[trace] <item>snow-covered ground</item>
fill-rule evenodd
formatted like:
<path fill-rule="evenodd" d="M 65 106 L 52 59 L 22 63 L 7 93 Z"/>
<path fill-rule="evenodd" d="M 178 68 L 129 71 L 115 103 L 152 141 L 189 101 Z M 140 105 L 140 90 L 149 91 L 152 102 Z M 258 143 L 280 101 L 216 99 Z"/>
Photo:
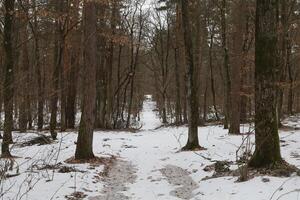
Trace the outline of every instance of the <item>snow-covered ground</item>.
<path fill-rule="evenodd" d="M 1 160 L 0 176 L 5 164 L 14 169 L 8 173 L 14 176 L 0 181 L 0 199 L 26 199 L 30 200 L 71 199 L 77 199 L 70 196 L 73 192 L 83 199 L 94 200 L 116 200 L 120 199 L 165 200 L 187 199 L 200 200 L 275 200 L 300 199 L 300 177 L 295 175 L 289 178 L 257 177 L 246 182 L 236 183 L 237 177 L 226 177 L 204 180 L 204 177 L 211 176 L 214 172 L 207 172 L 203 170 L 207 165 L 211 165 L 216 160 L 236 161 L 236 151 L 241 144 L 245 136 L 231 136 L 219 126 L 199 127 L 200 144 L 208 150 L 196 152 L 179 152 L 180 148 L 185 144 L 187 137 L 187 127 L 173 127 L 154 129 L 161 125 L 155 112 L 155 104 L 149 97 L 144 104 L 144 110 L 141 118 L 143 125 L 142 130 L 136 133 L 120 132 L 94 132 L 94 152 L 96 156 L 108 158 L 113 155 L 117 158 L 108 169 L 102 164 L 68 164 L 63 162 L 74 155 L 77 133 L 69 132 L 59 134 L 59 140 L 55 143 L 40 146 L 36 145 L 30 146 L 22 145 L 22 143 L 38 136 L 38 133 L 14 133 L 15 142 L 12 152 L 16 157 L 13 166 L 9 166 L 10 162 L 6 160 Z M 290 163 L 300 167 L 300 131 L 290 129 L 280 132 L 282 151 L 282 156 Z M 300 125 L 300 117 L 295 117 L 291 120 L 287 120 L 285 124 Z M 245 126 L 241 131 L 248 132 L 249 128 Z M 68 167 L 74 170 L 62 170 Z M 262 180 L 268 178 L 268 182 Z M 232 169 L 237 167 L 233 164 Z M 251 142 L 254 138 L 252 134 Z M 67 173 L 60 172 L 72 171 Z"/>

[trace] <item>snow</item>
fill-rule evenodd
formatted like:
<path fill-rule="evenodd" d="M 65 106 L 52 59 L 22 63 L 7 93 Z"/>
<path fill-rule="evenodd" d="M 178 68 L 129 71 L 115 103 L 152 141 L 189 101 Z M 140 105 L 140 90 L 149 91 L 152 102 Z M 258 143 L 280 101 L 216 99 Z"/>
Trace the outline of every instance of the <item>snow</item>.
<path fill-rule="evenodd" d="M 145 100 L 143 104 L 143 109 L 141 115 L 142 130 L 152 130 L 159 127 L 161 124 L 161 123 L 158 116 L 157 115 L 153 110 L 156 108 L 156 103 L 152 100 L 152 96 L 150 95 L 146 95 L 145 98 Z"/>
<path fill-rule="evenodd" d="M 14 133 L 15 143 L 12 148 L 12 154 L 19 157 L 14 159 L 15 163 L 10 174 L 19 172 L 20 175 L 6 179 L 0 182 L 0 194 L 7 190 L 2 199 L 26 199 L 30 200 L 51 199 L 66 199 L 65 196 L 71 194 L 75 191 L 82 192 L 88 196 L 83 199 L 94 200 L 108 199 L 115 200 L 121 199 L 148 200 L 175 200 L 179 199 L 206 200 L 274 200 L 278 199 L 282 200 L 299 199 L 300 179 L 296 174 L 289 178 L 263 177 L 257 177 L 242 183 L 236 182 L 237 177 L 226 177 L 202 180 L 205 176 L 211 176 L 213 172 L 205 172 L 203 168 L 214 163 L 207 159 L 218 160 L 236 161 L 236 151 L 241 144 L 245 136 L 231 136 L 220 126 L 199 127 L 200 144 L 208 150 L 193 152 L 179 152 L 180 148 L 184 145 L 187 139 L 187 127 L 168 127 L 157 129 L 161 124 L 155 110 L 155 104 L 152 100 L 151 96 L 147 96 L 141 117 L 143 125 L 142 130 L 136 133 L 122 132 L 113 132 L 97 131 L 94 135 L 94 152 L 96 156 L 102 157 L 117 156 L 118 161 L 106 178 L 101 178 L 99 173 L 104 171 L 104 165 L 76 164 L 67 164 L 63 162 L 74 155 L 77 134 L 73 132 L 60 133 L 58 142 L 46 145 L 20 146 L 22 142 L 27 141 L 41 134 L 33 132 L 25 133 Z M 280 132 L 282 156 L 290 163 L 300 167 L 300 131 L 291 129 Z M 36 168 L 58 163 L 75 168 L 80 171 L 67 173 L 58 173 L 58 170 L 48 169 L 40 170 Z M 284 121 L 285 125 L 300 126 L 300 116 L 294 116 Z M 245 125 L 240 128 L 244 133 L 252 129 Z M 269 178 L 270 182 L 263 182 L 261 178 Z M 2 159 L 0 165 L 4 165 L 6 160 Z M 251 142 L 254 143 L 254 135 L 251 135 Z M 231 168 L 237 168 L 234 164 Z"/>

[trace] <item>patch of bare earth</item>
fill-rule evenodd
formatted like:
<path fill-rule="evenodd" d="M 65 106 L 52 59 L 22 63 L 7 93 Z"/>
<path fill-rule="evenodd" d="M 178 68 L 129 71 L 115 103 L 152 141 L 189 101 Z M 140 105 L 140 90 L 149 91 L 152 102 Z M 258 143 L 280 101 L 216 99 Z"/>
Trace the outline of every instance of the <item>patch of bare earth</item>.
<path fill-rule="evenodd" d="M 104 187 L 101 192 L 102 194 L 98 196 L 87 198 L 90 200 L 126 200 L 131 198 L 127 196 L 123 193 L 128 190 L 128 184 L 133 184 L 137 178 L 136 173 L 137 169 L 133 166 L 131 162 L 116 159 L 111 165 L 107 165 L 104 170 L 105 171 L 100 174 L 101 178 L 101 179 L 104 183 Z"/>
<path fill-rule="evenodd" d="M 91 165 L 92 166 L 97 166 L 102 165 L 107 166 L 111 165 L 114 161 L 115 160 L 116 160 L 115 156 L 110 156 L 112 157 L 96 157 L 89 159 L 85 159 L 81 160 L 79 159 L 75 159 L 75 157 L 72 157 L 66 160 L 65 159 L 65 163 L 72 164 L 82 164 L 87 163 Z"/>
<path fill-rule="evenodd" d="M 202 179 L 203 180 L 207 180 L 215 178 L 223 177 L 232 176 L 238 177 L 238 182 L 242 181 L 246 181 L 255 177 L 260 176 L 265 176 L 263 175 L 278 177 L 289 177 L 293 175 L 294 174 L 300 175 L 300 172 L 298 168 L 284 161 L 283 161 L 278 164 L 277 165 L 266 168 L 261 168 L 255 169 L 247 166 L 247 164 L 242 165 L 236 170 L 230 170 L 230 165 L 234 164 L 232 163 L 234 162 L 221 161 L 217 161 L 217 162 L 211 165 L 206 166 L 203 170 L 208 172 L 213 171 L 214 171 L 213 175 L 212 176 L 208 176 Z"/>
<path fill-rule="evenodd" d="M 193 191 L 198 188 L 198 184 L 190 177 L 188 172 L 185 170 L 177 166 L 172 165 L 168 165 L 164 168 L 160 169 L 160 171 L 166 178 L 169 183 L 178 187 L 169 193 L 172 195 L 179 198 L 188 200 L 194 197 Z"/>

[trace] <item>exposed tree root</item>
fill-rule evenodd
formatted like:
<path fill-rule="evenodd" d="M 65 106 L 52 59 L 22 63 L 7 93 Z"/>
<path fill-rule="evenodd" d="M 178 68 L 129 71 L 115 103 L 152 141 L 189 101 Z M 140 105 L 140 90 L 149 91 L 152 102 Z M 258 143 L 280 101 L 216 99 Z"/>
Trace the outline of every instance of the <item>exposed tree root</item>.
<path fill-rule="evenodd" d="M 112 156 L 108 158 L 93 157 L 95 158 L 87 159 L 75 159 L 75 157 L 72 157 L 64 161 L 67 163 L 70 164 L 83 164 L 88 163 L 93 165 L 97 165 L 104 164 L 104 165 L 112 163 L 112 162 L 117 159 L 116 158 L 115 156 Z"/>
<path fill-rule="evenodd" d="M 181 151 L 195 151 L 208 150 L 206 148 L 199 146 L 201 145 L 195 144 L 189 144 L 185 145 L 184 147 L 182 147 Z"/>

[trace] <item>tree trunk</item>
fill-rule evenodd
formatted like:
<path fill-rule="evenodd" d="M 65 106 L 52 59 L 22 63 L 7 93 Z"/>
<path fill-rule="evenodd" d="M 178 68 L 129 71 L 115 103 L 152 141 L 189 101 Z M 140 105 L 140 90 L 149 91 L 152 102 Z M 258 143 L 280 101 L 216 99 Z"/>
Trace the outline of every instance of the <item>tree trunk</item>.
<path fill-rule="evenodd" d="M 213 105 L 215 116 L 217 121 L 219 121 L 218 110 L 217 111 L 216 100 L 215 83 L 214 77 L 213 66 L 213 57 L 212 52 L 213 54 L 214 35 L 214 28 L 213 28 L 210 39 L 209 56 L 209 63 L 210 73 L 210 77 L 211 89 L 213 101 Z"/>
<path fill-rule="evenodd" d="M 200 148 L 198 138 L 198 111 L 197 86 L 196 81 L 194 75 L 194 57 L 193 53 L 194 53 L 193 47 L 190 21 L 189 17 L 188 0 L 181 0 L 182 19 L 183 25 L 184 40 L 185 48 L 185 57 L 187 70 L 187 85 L 188 117 L 188 139 L 187 143 L 183 149 L 184 150 L 194 150 Z"/>
<path fill-rule="evenodd" d="M 181 72 L 182 71 L 180 66 L 184 63 L 184 54 L 182 38 L 182 16 L 181 9 L 179 5 L 176 5 L 176 45 L 174 50 L 175 60 L 175 78 L 176 84 L 175 82 L 176 90 L 176 104 L 175 113 L 176 119 L 175 123 L 178 125 L 183 123 L 183 115 L 184 115 L 182 107 L 186 107 L 181 104 L 185 102 L 186 101 L 182 101 L 181 82 L 181 77 L 183 76 L 180 76 Z"/>
<path fill-rule="evenodd" d="M 280 152 L 280 148 L 278 130 L 278 121 L 277 104 L 276 100 L 278 88 L 277 84 L 280 77 L 280 65 L 278 65 L 278 56 L 277 15 L 278 0 L 265 0 L 267 1 L 257 0 L 256 3 L 256 29 L 255 36 L 256 34 L 255 49 L 255 146 L 255 152 L 249 164 L 254 167 L 271 167 L 283 161 L 282 160 Z"/>
<path fill-rule="evenodd" d="M 120 123 L 120 92 L 119 88 L 116 94 L 116 109 L 115 113 L 116 113 L 114 117 L 114 126 L 113 124 L 114 129 L 119 128 L 120 124 L 119 121 Z M 121 87 L 120 82 L 121 84 L 121 58 L 123 46 L 121 44 L 119 45 L 118 56 L 117 73 L 117 83 L 118 87 L 120 87 Z"/>
<path fill-rule="evenodd" d="M 288 77 L 289 81 L 288 98 L 288 114 L 293 115 L 294 113 L 293 109 L 294 103 L 294 81 L 292 69 L 292 65 L 290 61 L 292 52 L 292 45 L 290 39 L 289 39 L 287 43 L 287 63 Z"/>
<path fill-rule="evenodd" d="M 62 68 L 63 47 L 64 46 L 63 41 L 63 36 L 61 32 L 61 23 L 57 21 L 55 24 L 55 42 L 54 40 L 55 45 L 54 50 L 54 64 L 52 78 L 52 86 L 51 101 L 50 110 L 51 108 L 50 127 L 50 131 L 52 139 L 56 140 L 57 136 L 56 130 L 57 120 L 57 107 L 59 88 L 59 73 L 61 66 Z M 59 9 L 62 5 L 57 2 L 56 3 L 56 9 L 59 10 Z"/>
<path fill-rule="evenodd" d="M 95 127 L 98 128 L 105 128 L 105 118 L 107 95 L 106 88 L 107 90 L 106 81 L 107 83 L 106 76 L 106 68 L 105 70 L 106 62 L 107 46 L 109 45 L 107 41 L 105 36 L 101 36 L 100 36 L 97 43 L 98 43 L 98 52 L 97 56 L 99 57 L 99 61 L 97 65 L 96 74 L 96 106 L 96 118 Z M 105 29 L 107 25 L 106 24 L 104 19 L 105 17 L 107 7 L 103 4 L 98 4 L 97 8 L 101 14 L 99 18 L 100 18 L 99 23 L 99 27 L 102 34 L 103 35 L 104 35 Z"/>
<path fill-rule="evenodd" d="M 71 129 L 75 128 L 76 107 L 77 85 L 77 79 L 78 81 L 77 75 L 78 65 L 79 65 L 77 56 L 78 56 L 77 50 L 74 50 L 73 55 L 71 55 L 71 64 L 70 69 L 68 82 L 67 99 L 66 123 L 66 127 L 69 129 Z"/>
<path fill-rule="evenodd" d="M 5 114 L 3 139 L 1 152 L 3 157 L 9 157 L 11 156 L 9 148 L 9 144 L 12 143 L 13 116 L 13 107 L 14 79 L 14 66 L 13 43 L 12 45 L 13 37 L 13 28 L 14 12 L 15 12 L 14 8 L 15 0 L 5 0 L 4 3 L 5 12 L 4 17 L 4 28 L 3 43 L 3 47 L 5 55 L 5 61 L 4 65 L 5 69 L 4 71 L 5 75 L 4 80 L 4 88 L 3 92 L 4 100 L 4 110 Z"/>
<path fill-rule="evenodd" d="M 176 92 L 176 97 L 175 114 L 175 124 L 178 125 L 182 124 L 182 116 L 181 99 L 181 94 L 180 89 L 181 85 L 180 80 L 180 74 L 178 62 L 178 48 L 176 48 L 174 49 L 175 57 L 175 69 Z"/>
<path fill-rule="evenodd" d="M 231 81 L 230 76 L 229 59 L 227 43 L 227 33 L 226 14 L 226 6 L 227 2 L 226 0 L 222 0 L 221 13 L 221 19 L 222 39 L 223 56 L 224 76 L 224 122 L 223 120 L 224 129 L 228 129 L 228 125 L 230 120 L 231 97 L 230 95 L 231 93 Z"/>
<path fill-rule="evenodd" d="M 19 128 L 20 132 L 26 132 L 28 123 L 28 114 L 26 113 L 30 113 L 30 101 L 28 97 L 29 93 L 29 77 L 30 77 L 29 73 L 30 73 L 29 69 L 30 63 L 29 64 L 28 46 L 26 41 L 28 40 L 27 23 L 26 17 L 28 13 L 28 9 L 23 11 L 24 12 L 20 19 L 23 27 L 20 32 L 22 41 L 26 43 L 22 44 L 22 56 L 21 71 L 22 75 L 21 78 L 25 81 L 21 81 L 21 88 L 22 86 L 20 93 L 21 96 L 19 120 Z M 28 2 L 29 1 L 24 1 L 27 6 Z"/>
<path fill-rule="evenodd" d="M 67 95 L 66 102 L 67 100 L 66 115 L 66 128 L 70 129 L 74 129 L 75 127 L 76 111 L 76 103 L 78 79 L 79 64 L 80 50 L 81 49 L 77 42 L 78 38 L 77 34 L 70 34 L 68 38 L 69 38 L 69 46 L 66 46 L 67 52 L 66 52 L 69 56 L 70 64 L 68 73 L 67 88 Z M 75 0 L 70 3 L 74 3 L 73 4 L 71 12 L 72 17 L 69 19 L 69 23 L 71 27 L 79 21 L 79 12 L 80 0 Z M 76 24 L 75 31 L 79 28 Z"/>
<path fill-rule="evenodd" d="M 67 126 L 67 122 L 66 118 L 67 114 L 67 93 L 68 95 L 67 86 L 68 82 L 67 81 L 67 74 L 68 74 L 70 69 L 69 50 L 67 47 L 67 41 L 65 37 L 62 37 L 62 39 L 63 39 L 61 43 L 62 47 L 62 57 L 63 61 L 60 68 L 60 81 L 61 79 L 60 88 L 60 94 L 61 102 L 60 100 L 61 106 L 61 119 L 60 121 L 61 125 L 60 129 L 61 131 L 65 131 Z M 62 32 L 62 36 L 64 35 L 64 32 Z"/>
<path fill-rule="evenodd" d="M 97 56 L 96 51 L 97 44 L 96 41 L 97 35 L 95 34 L 97 30 L 96 5 L 95 0 L 87 0 L 84 2 L 83 13 L 83 42 L 84 40 L 83 48 L 84 56 L 83 60 L 84 64 L 83 83 L 84 88 L 83 92 L 82 113 L 80 124 L 79 131 L 76 148 L 75 157 L 77 159 L 89 159 L 94 158 L 93 149 L 93 135 L 95 116 L 96 92 L 96 66 L 97 62 L 96 60 Z"/>
<path fill-rule="evenodd" d="M 207 101 L 208 85 L 208 77 L 206 77 L 206 81 L 204 93 L 204 97 L 202 98 L 204 98 L 203 105 L 203 117 L 202 119 L 204 123 L 207 121 Z"/>
<path fill-rule="evenodd" d="M 37 81 L 37 105 L 38 109 L 37 114 L 37 125 L 39 130 L 41 130 L 43 128 L 44 120 L 44 113 L 43 115 L 44 107 L 44 90 L 42 80 L 42 74 L 40 56 L 40 52 L 38 28 L 38 13 L 37 9 L 36 0 L 33 0 L 32 3 L 33 3 L 34 13 L 34 23 L 32 29 L 32 30 L 34 37 L 34 49 L 35 69 L 35 73 Z"/>
<path fill-rule="evenodd" d="M 277 7 L 279 13 L 278 14 L 277 12 L 278 18 L 280 13 L 280 24 L 281 22 L 280 32 L 278 33 L 280 49 L 280 59 L 281 57 L 279 64 L 281 69 L 280 70 L 280 83 L 278 84 L 286 82 L 287 74 L 287 48 L 288 22 L 288 18 L 289 12 L 287 6 L 289 4 L 287 4 L 289 0 L 279 0 L 278 3 L 278 9 Z M 282 126 L 281 121 L 281 119 L 284 113 L 283 111 L 284 97 L 284 87 L 281 86 L 283 85 L 279 85 L 277 97 L 278 105 L 278 126 L 280 127 Z"/>
<path fill-rule="evenodd" d="M 60 129 L 61 131 L 65 131 L 66 129 L 66 109 L 67 105 L 66 98 L 66 78 L 65 67 L 62 67 L 61 69 L 60 78 L 61 76 L 60 92 L 61 102 L 60 100 L 61 106 L 61 116 L 60 121 L 61 125 Z"/>
<path fill-rule="evenodd" d="M 105 118 L 106 123 L 105 127 L 109 129 L 113 128 L 113 115 L 114 99 L 113 76 L 114 56 L 114 51 L 115 47 L 113 39 L 114 39 L 116 26 L 117 10 L 118 12 L 117 6 L 117 2 L 118 1 L 114 0 L 112 2 L 112 9 L 110 18 L 111 22 L 110 30 L 111 32 L 111 40 L 109 43 L 109 50 L 107 61 L 107 107 L 106 111 L 107 110 Z"/>
<path fill-rule="evenodd" d="M 131 45 L 130 43 L 131 54 L 130 73 L 129 84 L 130 82 L 130 92 L 128 106 L 128 111 L 127 115 L 126 128 L 129 128 L 131 124 L 131 119 L 133 103 L 134 92 L 135 86 L 134 88 L 135 82 L 136 69 L 138 65 L 138 60 L 140 51 L 140 47 L 143 31 L 143 26 L 142 17 L 140 14 L 139 19 L 139 28 L 138 33 L 137 46 L 134 45 L 134 26 L 131 26 L 130 35 Z M 124 95 L 124 99 L 126 96 L 127 95 Z"/>
<path fill-rule="evenodd" d="M 247 121 L 247 114 L 248 110 L 247 112 L 248 101 L 249 101 L 247 96 L 246 95 L 242 95 L 241 97 L 240 110 L 240 122 L 242 123 L 246 123 Z M 242 72 L 241 77 L 241 88 L 243 88 L 246 83 L 247 77 L 247 73 L 243 72 Z"/>
<path fill-rule="evenodd" d="M 243 47 L 244 37 L 243 39 L 244 32 L 244 28 L 243 24 L 245 23 L 245 19 L 244 14 L 246 11 L 244 8 L 245 5 L 242 0 L 238 0 L 238 1 L 234 3 L 233 10 L 233 23 L 234 27 L 233 38 L 233 50 L 232 65 L 232 69 L 231 100 L 231 115 L 229 133 L 232 134 L 240 134 L 240 116 L 241 96 L 241 68 L 243 65 Z"/>

